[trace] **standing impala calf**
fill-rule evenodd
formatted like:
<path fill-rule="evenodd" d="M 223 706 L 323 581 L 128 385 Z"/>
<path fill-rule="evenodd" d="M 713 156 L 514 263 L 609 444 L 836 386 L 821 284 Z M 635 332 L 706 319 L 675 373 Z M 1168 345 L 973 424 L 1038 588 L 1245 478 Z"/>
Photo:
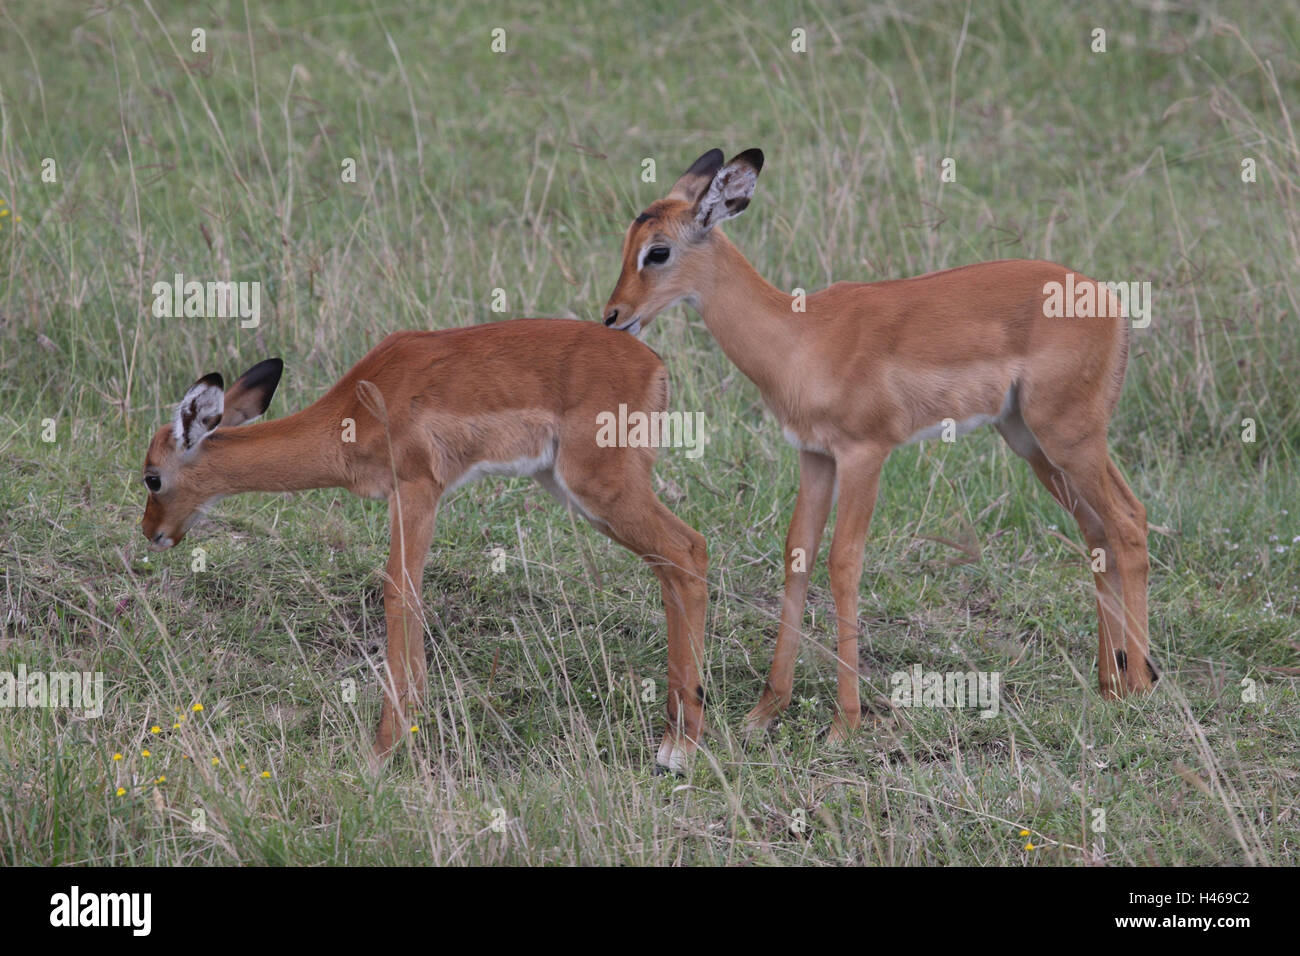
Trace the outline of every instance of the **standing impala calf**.
<path fill-rule="evenodd" d="M 231 493 L 337 487 L 390 502 L 391 548 L 384 584 L 388 671 L 375 751 L 382 756 L 398 741 L 425 695 L 426 669 L 419 592 L 442 494 L 483 474 L 531 475 L 564 504 L 650 564 L 661 582 L 668 634 L 668 728 L 657 756 L 660 766 L 681 771 L 701 732 L 703 691 L 698 672 L 704 641 L 707 559 L 704 538 L 668 511 L 652 491 L 653 447 L 600 447 L 597 416 L 625 405 L 650 415 L 667 410 L 668 376 L 657 354 L 633 338 L 573 320 L 517 320 L 444 331 L 391 333 L 315 403 L 282 419 L 245 426 L 265 411 L 281 376 L 282 361 L 272 358 L 249 369 L 227 392 L 216 372 L 201 379 L 184 395 L 172 423 L 159 429 L 149 447 L 142 476 L 149 493 L 141 528 L 155 551 L 175 546 L 208 503 Z"/>
<path fill-rule="evenodd" d="M 759 702 L 747 717 L 750 729 L 762 729 L 789 703 L 810 571 L 837 491 L 838 513 L 828 562 L 838 627 L 837 701 L 831 739 L 840 739 L 860 723 L 857 609 L 865 542 L 883 464 L 894 446 L 941 435 L 946 423 L 958 434 L 990 422 L 1078 523 L 1089 549 L 1101 549 L 1106 563 L 1095 576 L 1099 622 L 1099 678 L 1102 694 L 1113 698 L 1152 687 L 1158 675 L 1148 656 L 1146 513 L 1107 453 L 1107 427 L 1120 392 L 1128 355 L 1128 328 L 1106 286 L 1075 276 L 1071 288 L 1095 296 L 1107 318 L 1048 318 L 1043 303 L 1051 283 L 1064 283 L 1068 269 L 1048 262 L 1015 260 L 982 263 L 898 281 L 839 283 L 806 298 L 806 312 L 795 311 L 793 298 L 766 282 L 716 226 L 747 208 L 764 161 L 760 150 L 747 150 L 727 163 L 716 148 L 700 157 L 667 194 L 639 215 L 624 238 L 621 275 L 606 307 L 605 325 L 637 333 L 661 311 L 681 301 L 692 305 L 729 359 L 756 384 L 800 456 L 800 486 L 786 543 L 783 605 L 771 673 Z"/>

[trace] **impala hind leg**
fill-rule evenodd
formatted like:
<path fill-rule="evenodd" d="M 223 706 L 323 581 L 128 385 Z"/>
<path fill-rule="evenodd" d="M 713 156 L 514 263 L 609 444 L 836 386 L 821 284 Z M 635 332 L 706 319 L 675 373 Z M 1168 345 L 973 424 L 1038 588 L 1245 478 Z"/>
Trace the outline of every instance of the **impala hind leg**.
<path fill-rule="evenodd" d="M 1107 537 L 1105 527 L 1098 514 L 1073 486 L 1065 474 L 1049 460 L 1035 437 L 1016 410 L 996 427 L 1013 450 L 1028 462 L 1039 481 L 1075 520 L 1084 539 L 1088 552 L 1087 559 L 1091 565 L 1098 549 L 1108 556 L 1113 550 Z M 1103 687 L 1110 686 L 1118 677 L 1114 650 L 1123 648 L 1123 592 L 1122 581 L 1114 562 L 1108 560 L 1103 570 L 1093 572 L 1098 620 L 1099 680 Z"/>
<path fill-rule="evenodd" d="M 675 772 L 684 772 L 703 732 L 704 691 L 700 675 L 703 659 L 707 601 L 707 549 L 705 539 L 663 505 L 651 489 L 650 456 L 638 456 L 631 475 L 597 477 L 558 468 L 565 492 L 600 531 L 644 560 L 653 569 L 660 582 L 668 635 L 667 729 L 656 758 L 659 766 Z"/>
<path fill-rule="evenodd" d="M 816 452 L 800 452 L 800 486 L 786 540 L 784 555 L 785 573 L 781 615 L 770 672 L 759 702 L 745 718 L 745 729 L 753 733 L 765 730 L 774 717 L 786 709 L 791 699 L 794 670 L 801 638 L 808 585 L 834 497 L 835 460 Z"/>
<path fill-rule="evenodd" d="M 1148 563 L 1145 511 L 1135 498 L 1130 502 L 1116 486 L 1112 473 L 1118 474 L 1100 442 L 1087 452 L 1054 456 L 1046 449 L 1053 462 L 1064 471 L 1071 487 L 1095 510 L 1103 525 L 1108 548 L 1105 552 L 1107 591 L 1101 596 L 1114 623 L 1106 640 L 1099 640 L 1099 687 L 1103 696 L 1113 698 L 1151 689 L 1157 676 L 1149 657 L 1146 616 Z M 1111 582 L 1118 578 L 1118 590 Z"/>
<path fill-rule="evenodd" d="M 384 581 L 384 600 L 387 635 L 387 654 L 382 683 L 383 699 L 380 721 L 374 744 L 374 753 L 380 757 L 386 756 L 397 742 L 409 733 L 412 717 L 423 704 L 426 692 L 427 666 L 424 648 L 421 597 L 423 573 L 435 525 L 437 497 L 426 484 L 402 484 L 390 498 L 390 554 Z"/>
<path fill-rule="evenodd" d="M 608 535 L 650 564 L 660 581 L 668 633 L 667 727 L 655 760 L 659 766 L 675 772 L 684 772 L 703 732 L 704 690 L 701 677 L 707 604 L 707 549 L 704 537 L 675 516 L 651 494 L 641 505 L 652 512 L 649 517 L 630 520 L 621 509 L 603 517 Z"/>
<path fill-rule="evenodd" d="M 869 446 L 837 458 L 838 512 L 829 558 L 829 568 L 837 621 L 837 709 L 828 740 L 833 743 L 844 740 L 860 726 L 861 716 L 859 688 L 858 623 L 859 590 L 864 558 L 865 544 L 877 496 L 881 470 L 889 449 Z"/>
<path fill-rule="evenodd" d="M 1121 566 L 1125 604 L 1125 648 L 1126 652 L 1125 685 L 1127 692 L 1150 690 L 1159 679 L 1159 673 L 1150 655 L 1148 598 L 1149 578 L 1149 557 L 1146 510 L 1134 494 L 1111 458 L 1107 457 L 1107 472 L 1116 510 L 1122 518 L 1127 559 Z"/>
<path fill-rule="evenodd" d="M 1132 493 L 1106 452 L 1104 434 L 1072 441 L 1048 431 L 1032 434 L 1040 444 L 1036 456 L 1026 456 L 1040 479 L 1077 519 L 1088 545 L 1090 562 L 1096 560 L 1096 549 L 1101 549 L 1102 569 L 1094 573 L 1099 611 L 1098 648 L 1099 687 L 1103 696 L 1113 698 L 1151 689 L 1159 675 L 1150 659 L 1148 641 L 1147 593 L 1149 561 L 1147 547 L 1145 509 Z"/>
<path fill-rule="evenodd" d="M 1098 619 L 1098 649 L 1099 683 L 1102 689 L 1118 687 L 1121 680 L 1115 651 L 1124 649 L 1124 592 L 1123 581 L 1113 555 L 1114 551 L 1100 516 L 1075 488 L 1063 472 L 1053 466 L 1041 452 L 1029 462 L 1041 482 L 1076 520 L 1085 541 L 1090 565 L 1095 566 L 1098 553 L 1105 556 L 1104 570 L 1093 571 Z"/>

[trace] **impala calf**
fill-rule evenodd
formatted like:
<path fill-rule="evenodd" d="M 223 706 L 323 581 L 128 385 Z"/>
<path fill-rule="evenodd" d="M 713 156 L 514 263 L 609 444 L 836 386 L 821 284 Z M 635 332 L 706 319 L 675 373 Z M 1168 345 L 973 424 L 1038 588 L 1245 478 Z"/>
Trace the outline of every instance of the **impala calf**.
<path fill-rule="evenodd" d="M 704 643 L 707 559 L 704 538 L 670 512 L 653 493 L 651 472 L 656 453 L 653 448 L 598 444 L 599 416 L 623 405 L 649 416 L 664 413 L 668 404 L 668 377 L 659 356 L 634 338 L 574 320 L 516 320 L 447 331 L 393 333 L 376 346 L 317 402 L 282 419 L 246 425 L 266 410 L 281 376 L 281 360 L 261 361 L 225 391 L 219 373 L 203 377 L 185 393 L 172 422 L 155 433 L 145 461 L 143 479 L 149 493 L 141 529 L 155 551 L 179 543 L 207 504 L 232 493 L 336 487 L 389 502 L 391 535 L 384 591 L 387 643 L 385 694 L 374 750 L 385 755 L 405 731 L 426 693 L 426 672 L 419 593 L 439 500 L 444 493 L 484 474 L 528 475 L 603 533 L 645 560 L 660 580 L 668 632 L 668 726 L 656 759 L 662 767 L 682 771 L 703 730 L 703 690 L 698 672 Z M 343 440 L 350 423 L 354 429 L 354 441 Z"/>
<path fill-rule="evenodd" d="M 859 725 L 858 598 L 866 538 L 884 460 L 899 445 L 938 435 L 946 423 L 959 433 L 990 422 L 1077 521 L 1090 551 L 1101 549 L 1106 565 L 1094 575 L 1099 617 L 1099 683 L 1105 697 L 1150 689 L 1158 677 L 1148 653 L 1146 513 L 1106 451 L 1108 423 L 1118 400 L 1128 357 L 1128 327 L 1103 284 L 1072 274 L 1069 281 L 1109 305 L 1095 319 L 1050 317 L 1044 307 L 1045 289 L 1062 282 L 1071 271 L 1046 261 L 993 261 L 895 281 L 835 284 L 806 298 L 805 312 L 794 311 L 791 296 L 768 284 L 717 227 L 749 205 L 763 161 L 761 150 L 749 149 L 728 162 L 716 148 L 698 158 L 663 199 L 653 203 L 634 220 L 624 239 L 621 274 L 605 309 L 605 325 L 638 333 L 661 311 L 681 301 L 694 307 L 725 354 L 758 388 L 800 456 L 800 486 L 786 542 L 784 595 L 772 669 L 760 701 L 747 717 L 750 728 L 762 729 L 789 703 L 809 575 L 836 493 L 839 508 L 828 560 L 838 631 L 837 700 L 833 740 Z M 791 561 L 798 550 L 807 561 Z"/>

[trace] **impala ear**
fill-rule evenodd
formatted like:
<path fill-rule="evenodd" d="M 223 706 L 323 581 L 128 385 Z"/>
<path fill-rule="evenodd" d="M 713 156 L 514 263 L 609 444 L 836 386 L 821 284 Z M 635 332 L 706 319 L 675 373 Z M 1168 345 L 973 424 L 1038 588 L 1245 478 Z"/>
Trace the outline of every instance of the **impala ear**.
<path fill-rule="evenodd" d="M 191 450 L 221 422 L 224 402 L 223 379 L 219 373 L 210 373 L 197 381 L 186 393 L 177 408 L 173 424 L 173 431 L 177 445 L 182 451 Z"/>
<path fill-rule="evenodd" d="M 695 207 L 695 222 L 701 232 L 706 232 L 719 223 L 738 216 L 748 205 L 764 162 L 763 152 L 758 149 L 748 149 L 735 157 L 715 172 L 707 188 L 700 196 Z"/>
<path fill-rule="evenodd" d="M 681 200 L 694 204 L 709 184 L 714 175 L 723 164 L 725 157 L 720 149 L 714 148 L 700 156 L 684 174 L 675 183 L 667 198 Z"/>
<path fill-rule="evenodd" d="M 283 361 L 279 358 L 271 358 L 258 363 L 243 374 L 224 395 L 224 413 L 220 421 L 221 425 L 227 427 L 240 425 L 259 417 L 265 412 L 275 391 L 283 371 Z"/>

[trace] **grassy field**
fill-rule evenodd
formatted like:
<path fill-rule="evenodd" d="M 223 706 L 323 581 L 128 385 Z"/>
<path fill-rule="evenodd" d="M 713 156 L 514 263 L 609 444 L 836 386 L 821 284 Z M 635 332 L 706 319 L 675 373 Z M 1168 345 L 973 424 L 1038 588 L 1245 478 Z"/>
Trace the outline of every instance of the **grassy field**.
<path fill-rule="evenodd" d="M 0 863 L 45 864 L 1295 864 L 1298 859 L 1300 518 L 1297 269 L 1300 249 L 1300 153 L 1290 109 L 1300 102 L 1300 10 L 1286 3 L 768 3 L 760 6 L 619 2 L 561 14 L 545 3 L 274 3 L 50 2 L 0 5 L 0 671 L 103 671 L 107 704 L 97 720 L 58 709 L 0 708 Z M 443 506 L 426 584 L 432 701 L 410 746 L 376 778 L 363 758 L 378 711 L 386 507 L 335 491 L 227 498 L 175 553 L 146 555 L 139 473 L 148 439 L 195 377 L 282 355 L 287 370 L 270 415 L 307 405 L 389 330 L 452 327 L 525 314 L 596 319 L 617 275 L 623 230 L 703 150 L 763 147 L 768 161 L 751 209 L 726 231 L 780 288 L 898 277 L 991 258 L 1046 257 L 1103 279 L 1152 281 L 1153 323 L 1139 332 L 1110 443 L 1151 520 L 1151 643 L 1164 678 L 1151 698 L 1108 704 L 1096 694 L 1095 610 L 1077 529 L 992 431 L 900 449 L 886 467 L 862 582 L 864 692 L 877 711 L 850 746 L 824 744 L 834 698 L 830 592 L 819 567 L 791 711 L 767 739 L 740 738 L 770 660 L 797 461 L 752 385 L 731 367 L 693 313 L 675 308 L 645 333 L 672 373 L 675 408 L 706 412 L 711 442 L 700 459 L 665 450 L 658 469 L 666 502 L 710 541 L 707 740 L 687 779 L 651 776 L 663 705 L 642 700 L 644 679 L 664 680 L 666 646 L 658 586 L 638 560 L 567 517 L 532 482 L 488 480 L 460 491 Z M 1005 686 L 996 720 L 959 710 L 889 708 L 888 675 L 913 666 L 1000 672 Z M 176 274 L 262 282 L 261 321 L 153 317 L 151 286 Z M 956 182 L 939 181 L 944 157 L 956 160 Z M 1093 28 L 1106 29 L 1106 53 L 1091 52 Z"/>

